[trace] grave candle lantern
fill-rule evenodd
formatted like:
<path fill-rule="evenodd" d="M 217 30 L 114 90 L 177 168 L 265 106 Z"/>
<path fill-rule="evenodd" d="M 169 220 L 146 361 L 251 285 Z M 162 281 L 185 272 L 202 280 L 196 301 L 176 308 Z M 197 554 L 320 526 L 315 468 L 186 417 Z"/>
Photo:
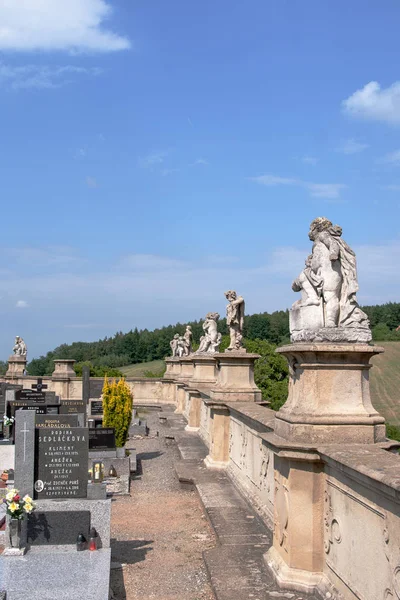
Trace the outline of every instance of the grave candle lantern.
<path fill-rule="evenodd" d="M 93 462 L 92 473 L 92 481 L 96 483 L 100 483 L 103 481 L 104 473 L 104 469 L 103 465 L 101 461 L 95 461 Z"/>

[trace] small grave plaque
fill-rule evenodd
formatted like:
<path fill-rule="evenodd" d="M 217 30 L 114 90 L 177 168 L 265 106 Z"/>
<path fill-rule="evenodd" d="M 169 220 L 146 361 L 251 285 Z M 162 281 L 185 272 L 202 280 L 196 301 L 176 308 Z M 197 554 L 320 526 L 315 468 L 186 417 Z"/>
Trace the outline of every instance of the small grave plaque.
<path fill-rule="evenodd" d="M 52 498 L 82 498 L 87 496 L 88 470 L 88 428 L 36 428 L 36 438 L 37 448 L 35 464 L 35 497 L 39 499 Z"/>
<path fill-rule="evenodd" d="M 27 533 L 28 544 L 37 545 L 55 545 L 76 544 L 77 537 L 81 532 L 88 540 L 90 527 L 90 511 L 43 511 L 37 510 L 28 516 Z"/>
<path fill-rule="evenodd" d="M 47 415 L 40 415 L 40 414 L 36 416 L 35 424 L 37 428 L 53 428 L 64 429 L 74 427 L 78 427 L 78 415 L 53 415 L 48 413 Z"/>
<path fill-rule="evenodd" d="M 115 450 L 116 446 L 115 441 L 115 432 L 113 428 L 96 428 L 89 430 L 89 450 Z"/>
<path fill-rule="evenodd" d="M 16 400 L 32 401 L 40 403 L 44 403 L 46 400 L 46 392 L 41 391 L 37 391 L 30 389 L 22 389 L 16 393 Z"/>
<path fill-rule="evenodd" d="M 101 400 L 92 400 L 91 402 L 91 406 L 90 410 L 91 412 L 90 414 L 94 416 L 97 415 L 102 416 L 103 414 L 103 404 Z"/>
<path fill-rule="evenodd" d="M 83 400 L 79 399 L 61 399 L 59 414 L 74 414 L 81 413 L 86 414 L 86 406 Z"/>
<path fill-rule="evenodd" d="M 38 404 L 27 401 L 15 400 L 16 401 L 8 402 L 8 406 L 11 412 L 11 416 L 15 416 L 15 412 L 18 410 L 32 410 L 39 414 L 46 414 L 47 410 L 47 406 L 42 404 Z"/>

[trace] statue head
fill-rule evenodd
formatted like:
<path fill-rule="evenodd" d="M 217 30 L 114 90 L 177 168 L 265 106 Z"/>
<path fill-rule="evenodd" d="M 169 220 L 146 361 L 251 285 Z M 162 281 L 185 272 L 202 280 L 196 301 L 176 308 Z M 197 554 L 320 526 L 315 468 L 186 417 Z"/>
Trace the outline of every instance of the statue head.
<path fill-rule="evenodd" d="M 178 333 L 174 335 L 174 339 L 176 340 L 180 338 L 178 337 L 180 337 Z"/>
<path fill-rule="evenodd" d="M 227 290 L 229 291 L 225 292 L 225 297 L 226 297 L 228 301 L 235 300 L 236 300 L 237 296 L 237 295 L 236 291 L 232 290 Z"/>
<path fill-rule="evenodd" d="M 311 222 L 309 233 L 309 238 L 311 241 L 315 241 L 318 234 L 332 227 L 332 222 L 327 219 L 328 218 L 322 217 L 318 217 Z"/>
<path fill-rule="evenodd" d="M 187 327 L 186 325 L 186 330 L 189 331 L 193 330 L 192 329 L 190 325 L 188 325 Z"/>
<path fill-rule="evenodd" d="M 211 320 L 218 321 L 218 320 L 220 317 L 219 313 L 215 312 L 210 312 L 205 316 L 206 320 Z"/>

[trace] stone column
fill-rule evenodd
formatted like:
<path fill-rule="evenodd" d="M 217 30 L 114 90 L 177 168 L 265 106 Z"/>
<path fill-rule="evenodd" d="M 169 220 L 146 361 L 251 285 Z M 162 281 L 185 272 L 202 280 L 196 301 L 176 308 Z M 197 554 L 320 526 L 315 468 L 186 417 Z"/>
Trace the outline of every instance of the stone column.
<path fill-rule="evenodd" d="M 5 376 L 6 380 L 12 379 L 10 380 L 15 380 L 23 378 L 25 374 L 27 362 L 27 357 L 23 356 L 11 355 L 8 360 L 8 369 Z"/>
<path fill-rule="evenodd" d="M 52 375 L 52 381 L 54 384 L 54 392 L 62 398 L 69 398 L 69 385 L 71 378 L 75 378 L 76 374 L 73 368 L 73 366 L 76 361 L 72 359 L 54 359 L 55 367 L 54 371 Z"/>
<path fill-rule="evenodd" d="M 229 463 L 229 440 L 230 418 L 229 409 L 224 404 L 212 403 L 210 406 L 211 411 L 210 428 L 210 444 L 209 453 L 204 460 L 205 464 L 210 468 L 221 469 L 225 469 Z"/>
<path fill-rule="evenodd" d="M 168 379 L 173 377 L 174 362 L 174 358 L 170 357 L 166 358 L 165 357 L 166 370 L 164 374 L 164 378 L 168 378 Z"/>
<path fill-rule="evenodd" d="M 185 429 L 189 431 L 197 432 L 200 427 L 201 399 L 201 393 L 197 390 L 192 390 L 188 388 L 186 392 L 188 396 L 189 400 L 189 408 L 188 423 Z"/>
<path fill-rule="evenodd" d="M 243 401 L 257 402 L 261 402 L 262 395 L 254 380 L 254 363 L 259 358 L 259 354 L 251 354 L 244 351 L 230 351 L 223 353 L 217 353 L 214 355 L 217 362 L 217 372 L 218 374 L 216 384 L 211 390 L 210 396 L 214 401 L 227 402 Z"/>
<path fill-rule="evenodd" d="M 297 442 L 316 443 L 377 443 L 385 440 L 385 420 L 373 407 L 370 399 L 369 379 L 370 359 L 385 350 L 381 347 L 364 344 L 341 344 L 323 343 L 317 344 L 297 343 L 278 348 L 277 351 L 285 356 L 289 362 L 290 376 L 288 400 L 276 415 L 275 433 L 282 438 Z"/>
<path fill-rule="evenodd" d="M 189 357 L 183 357 L 179 359 L 180 363 L 180 376 L 181 380 L 185 381 L 189 381 L 193 377 L 194 371 L 194 365 L 192 357 L 188 356 Z"/>

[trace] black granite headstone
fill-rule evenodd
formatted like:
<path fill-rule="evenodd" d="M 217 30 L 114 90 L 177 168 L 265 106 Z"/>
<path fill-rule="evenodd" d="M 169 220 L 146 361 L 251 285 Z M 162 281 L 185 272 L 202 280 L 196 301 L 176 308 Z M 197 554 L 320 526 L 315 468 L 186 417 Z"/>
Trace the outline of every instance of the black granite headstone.
<path fill-rule="evenodd" d="M 115 432 L 113 428 L 96 428 L 89 430 L 89 450 L 110 450 L 116 448 L 115 437 Z"/>
<path fill-rule="evenodd" d="M 32 545 L 64 545 L 75 544 L 79 533 L 83 533 L 86 539 L 89 540 L 90 522 L 90 511 L 44 511 L 37 510 L 28 516 L 27 529 L 28 542 Z"/>
<path fill-rule="evenodd" d="M 88 447 L 89 439 L 88 428 L 54 428 L 36 429 L 35 476 L 35 497 L 39 499 L 52 498 L 83 498 L 87 496 L 88 471 Z"/>
<path fill-rule="evenodd" d="M 90 414 L 93 416 L 102 416 L 103 414 L 103 404 L 101 400 L 91 400 L 90 407 Z"/>
<path fill-rule="evenodd" d="M 53 415 L 48 413 L 47 415 L 40 415 L 40 414 L 36 416 L 35 423 L 37 428 L 53 428 L 64 429 L 74 427 L 78 427 L 78 415 Z"/>
<path fill-rule="evenodd" d="M 90 378 L 90 391 L 89 398 L 99 398 L 101 397 L 104 384 L 104 380 L 100 379 Z"/>
<path fill-rule="evenodd" d="M 61 399 L 59 414 L 75 414 L 79 413 L 86 414 L 86 406 L 83 400 L 79 399 Z"/>
<path fill-rule="evenodd" d="M 16 393 L 16 400 L 35 401 L 33 402 L 44 403 L 46 400 L 46 392 L 33 390 L 31 389 L 22 389 Z"/>

